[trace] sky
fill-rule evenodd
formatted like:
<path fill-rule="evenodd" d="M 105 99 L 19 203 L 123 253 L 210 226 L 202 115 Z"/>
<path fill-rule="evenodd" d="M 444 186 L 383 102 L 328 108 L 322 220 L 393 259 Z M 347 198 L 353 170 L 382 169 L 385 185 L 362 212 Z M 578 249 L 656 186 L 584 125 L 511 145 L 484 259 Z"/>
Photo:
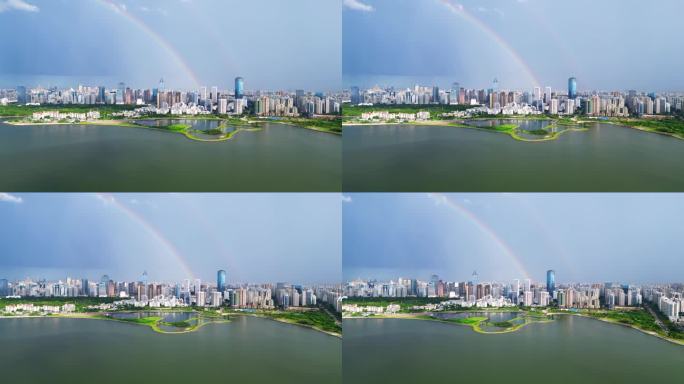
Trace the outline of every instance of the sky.
<path fill-rule="evenodd" d="M 475 270 L 480 280 L 507 282 L 517 279 L 530 278 L 534 281 L 544 281 L 547 269 L 555 270 L 557 283 L 586 282 L 659 283 L 680 282 L 684 279 L 684 264 L 681 244 L 684 231 L 684 195 L 680 194 L 471 194 L 345 194 L 343 213 L 343 277 L 346 281 L 357 278 L 389 280 L 400 277 L 426 279 L 433 273 L 448 281 L 467 281 Z"/>
<path fill-rule="evenodd" d="M 341 275 L 341 206 L 339 194 L 201 194 L 58 194 L 13 194 L 1 193 L 0 201 L 0 278 L 16 279 L 28 277 L 34 278 L 61 279 L 68 277 L 98 279 L 105 274 L 118 281 L 135 281 L 146 271 L 152 281 L 180 281 L 186 277 L 214 281 L 218 269 L 226 269 L 229 283 L 242 282 L 339 283 Z"/>
<path fill-rule="evenodd" d="M 498 78 L 500 87 L 506 89 L 533 89 L 535 82 L 543 86 L 566 89 L 568 77 L 577 77 L 578 90 L 621 90 L 633 88 L 646 91 L 684 91 L 684 78 L 681 74 L 681 64 L 684 60 L 684 39 L 680 38 L 680 19 L 684 11 L 684 2 L 680 0 L 659 0 L 648 2 L 637 0 L 581 0 L 567 1 L 545 0 L 345 0 L 343 11 L 343 82 L 345 86 L 356 85 L 364 86 L 383 85 L 411 86 L 418 82 L 427 85 L 449 86 L 455 81 L 468 88 L 489 88 L 494 78 Z"/>
<path fill-rule="evenodd" d="M 341 72 L 341 3 L 337 0 L 299 0 L 295 1 L 263 0 L 0 0 L 0 87 L 13 87 L 17 85 L 75 86 L 82 82 L 88 85 L 115 85 L 120 81 L 141 88 L 155 87 L 163 76 L 167 89 L 190 89 L 203 85 L 232 90 L 234 77 L 244 76 L 246 89 L 304 89 L 326 91 L 339 89 Z"/>

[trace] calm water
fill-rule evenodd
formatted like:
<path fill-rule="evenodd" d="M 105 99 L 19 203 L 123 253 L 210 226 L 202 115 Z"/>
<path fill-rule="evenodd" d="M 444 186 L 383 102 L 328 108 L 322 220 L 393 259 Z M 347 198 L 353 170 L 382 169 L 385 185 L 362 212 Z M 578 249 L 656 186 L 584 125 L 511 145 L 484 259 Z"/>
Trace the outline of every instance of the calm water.
<path fill-rule="evenodd" d="M 180 124 L 189 125 L 192 129 L 204 131 L 214 129 L 221 125 L 222 120 L 204 119 L 143 119 L 141 120 L 137 120 L 131 121 L 134 123 L 147 126 L 156 127 L 163 127 L 175 124 Z"/>
<path fill-rule="evenodd" d="M 390 319 L 378 320 L 352 320 L 344 322 L 343 365 L 344 383 L 380 383 L 407 384 L 439 382 L 450 383 L 455 382 L 527 384 L 541 382 L 574 384 L 579 383 L 612 383 L 631 384 L 681 382 L 684 363 L 684 348 L 628 328 L 579 317 L 562 316 L 556 322 L 529 325 L 516 332 L 493 335 L 478 334 L 468 327 L 434 322 Z"/>
<path fill-rule="evenodd" d="M 0 319 L 0 369 L 3 383 L 77 383 L 92 380 L 100 384 L 139 383 L 158 383 L 173 384 L 234 382 L 239 383 L 341 383 L 341 340 L 315 331 L 262 319 L 238 317 L 228 324 L 208 325 L 193 333 L 169 335 L 155 333 L 149 327 L 97 320 L 57 319 Z"/>
<path fill-rule="evenodd" d="M 516 141 L 506 134 L 463 128 L 430 126 L 345 126 L 343 152 L 343 187 L 345 191 L 476 191 L 481 192 L 528 191 L 684 191 L 684 141 L 665 136 L 607 124 L 595 124 L 586 132 L 566 132 L 554 141 L 532 143 Z"/>
<path fill-rule="evenodd" d="M 511 320 L 515 318 L 519 315 L 517 312 L 471 312 L 451 313 L 438 312 L 430 314 L 434 317 L 442 319 L 457 319 L 475 317 L 484 317 L 488 318 L 490 322 L 498 322 L 507 321 Z"/>
<path fill-rule="evenodd" d="M 230 141 L 211 143 L 196 142 L 177 134 L 146 129 L 108 126 L 58 125 L 46 126 L 13 126 L 0 123 L 0 189 L 6 191 L 160 191 L 206 191 L 341 191 L 341 138 L 335 135 L 311 131 L 307 129 L 272 123 L 265 124 L 261 131 L 241 131 Z"/>

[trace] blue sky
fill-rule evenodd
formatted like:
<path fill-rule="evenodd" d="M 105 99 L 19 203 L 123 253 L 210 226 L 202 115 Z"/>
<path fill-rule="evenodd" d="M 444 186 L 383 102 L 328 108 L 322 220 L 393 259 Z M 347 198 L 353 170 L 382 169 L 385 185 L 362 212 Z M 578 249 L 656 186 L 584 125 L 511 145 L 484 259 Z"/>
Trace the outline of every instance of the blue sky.
<path fill-rule="evenodd" d="M 335 283 L 341 280 L 341 206 L 339 194 L 116 194 L 56 194 L 0 194 L 0 243 L 2 247 L 0 262 L 0 278 L 20 278 L 27 277 L 55 279 L 70 276 L 96 278 L 106 273 L 116 280 L 137 279 L 146 269 L 151 279 L 160 281 L 177 280 L 193 276 L 213 280 L 217 269 L 227 269 L 229 282 L 268 282 Z"/>
<path fill-rule="evenodd" d="M 167 88 L 187 88 L 196 86 L 183 61 L 203 85 L 231 88 L 234 77 L 243 75 L 247 89 L 290 89 L 301 88 L 326 91 L 339 88 L 341 69 L 341 5 L 339 0 L 299 0 L 295 1 L 263 0 L 0 0 L 0 53 L 0 86 L 31 85 L 69 85 L 64 83 L 92 82 L 110 85 L 123 81 L 137 87 L 155 87 L 160 77 L 165 77 Z"/>
<path fill-rule="evenodd" d="M 466 87 L 487 88 L 496 76 L 502 88 L 532 89 L 534 76 L 542 86 L 566 87 L 568 76 L 577 76 L 579 90 L 605 89 L 684 90 L 684 78 L 681 74 L 681 64 L 684 60 L 684 40 L 680 38 L 680 18 L 684 11 L 684 2 L 677 0 L 660 0 L 652 2 L 633 0 L 577 0 L 573 1 L 531 0 L 345 0 L 343 15 L 343 73 L 345 86 L 357 83 L 367 86 L 377 83 L 385 86 L 388 81 L 381 76 L 390 75 L 402 86 L 411 85 L 412 81 L 432 82 L 445 86 L 456 80 Z M 527 66 L 533 76 L 527 75 Z"/>
<path fill-rule="evenodd" d="M 682 260 L 681 235 L 684 231 L 684 195 L 678 194 L 460 194 L 440 195 L 418 194 L 347 194 L 343 210 L 343 279 L 413 277 L 427 279 L 433 272 L 448 280 L 464 281 L 476 270 L 482 280 L 509 281 L 527 276 L 537 281 L 543 281 L 546 269 L 555 269 L 557 282 L 594 282 L 615 281 L 635 283 L 660 282 L 681 282 L 684 272 Z"/>

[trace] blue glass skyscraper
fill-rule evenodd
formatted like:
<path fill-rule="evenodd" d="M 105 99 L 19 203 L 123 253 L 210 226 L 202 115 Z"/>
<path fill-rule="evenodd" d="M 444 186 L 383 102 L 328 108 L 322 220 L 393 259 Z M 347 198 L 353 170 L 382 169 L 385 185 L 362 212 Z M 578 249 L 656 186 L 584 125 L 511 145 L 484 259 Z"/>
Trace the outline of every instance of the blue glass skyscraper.
<path fill-rule="evenodd" d="M 568 79 L 568 97 L 571 99 L 575 99 L 577 96 L 577 85 L 576 78 L 572 77 Z"/>
<path fill-rule="evenodd" d="M 242 99 L 244 94 L 244 81 L 242 77 L 236 77 L 235 80 L 235 99 Z"/>
<path fill-rule="evenodd" d="M 361 100 L 359 87 L 355 86 L 352 86 L 351 89 L 351 102 L 353 105 L 357 105 L 361 103 Z"/>
<path fill-rule="evenodd" d="M 217 290 L 222 293 L 225 289 L 226 285 L 226 271 L 224 270 L 219 270 L 217 273 Z"/>
<path fill-rule="evenodd" d="M 555 290 L 555 271 L 553 270 L 548 270 L 547 273 L 547 290 L 552 297 Z"/>
<path fill-rule="evenodd" d="M 18 104 L 25 104 L 28 102 L 27 97 L 27 91 L 25 86 L 18 86 L 16 89 L 17 100 Z"/>

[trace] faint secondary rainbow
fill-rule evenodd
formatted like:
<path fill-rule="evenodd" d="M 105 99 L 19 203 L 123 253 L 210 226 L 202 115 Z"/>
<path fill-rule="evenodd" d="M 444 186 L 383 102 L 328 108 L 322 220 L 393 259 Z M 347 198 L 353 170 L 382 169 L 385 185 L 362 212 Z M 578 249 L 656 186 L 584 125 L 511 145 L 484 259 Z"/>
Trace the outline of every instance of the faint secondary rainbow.
<path fill-rule="evenodd" d="M 523 274 L 524 278 L 530 278 L 530 274 L 526 269 L 520 258 L 516 255 L 512 249 L 486 222 L 481 219 L 474 213 L 462 205 L 454 201 L 444 194 L 435 193 L 437 194 L 431 194 L 434 200 L 441 204 L 445 204 L 446 206 L 459 213 L 471 222 L 476 225 L 477 228 L 490 237 L 506 255 L 519 271 Z"/>
<path fill-rule="evenodd" d="M 198 77 L 184 58 L 172 44 L 148 25 L 141 19 L 128 11 L 125 7 L 118 4 L 110 0 L 96 0 L 104 6 L 114 10 L 117 13 L 123 16 L 142 30 L 160 46 L 168 52 L 191 80 L 194 83 L 195 87 L 200 87 L 200 82 Z"/>
<path fill-rule="evenodd" d="M 161 231 L 148 221 L 140 214 L 119 201 L 114 195 L 99 193 L 95 195 L 106 204 L 110 204 L 112 205 L 142 227 L 160 244 L 165 248 L 169 255 L 173 257 L 183 269 L 187 277 L 191 278 L 196 277 L 191 268 L 171 241 L 164 236 Z"/>
<path fill-rule="evenodd" d="M 454 2 L 450 0 L 439 0 L 453 13 L 459 15 L 475 26 L 486 34 L 492 39 L 514 59 L 523 69 L 535 87 L 541 87 L 537 77 L 532 70 L 530 66 L 506 40 L 487 24 L 467 11 L 463 5 Z"/>

